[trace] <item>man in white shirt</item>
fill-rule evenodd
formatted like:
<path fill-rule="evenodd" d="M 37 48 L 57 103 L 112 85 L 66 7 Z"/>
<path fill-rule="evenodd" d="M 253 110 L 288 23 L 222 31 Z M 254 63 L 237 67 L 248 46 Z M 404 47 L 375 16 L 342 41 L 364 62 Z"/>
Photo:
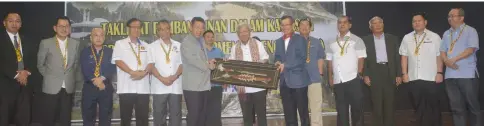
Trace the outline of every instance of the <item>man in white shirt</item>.
<path fill-rule="evenodd" d="M 153 77 L 151 79 L 151 93 L 153 96 L 153 110 L 154 126 L 167 126 L 166 117 L 168 112 L 170 115 L 170 121 L 169 126 L 181 126 L 182 118 L 181 107 L 182 93 L 182 89 L 181 80 L 180 76 L 182 72 L 180 48 L 180 43 L 172 39 L 171 38 L 171 30 L 169 21 L 165 20 L 160 20 L 157 25 L 158 39 L 150 44 L 150 56 L 154 62 L 154 66 L 152 70 Z"/>
<path fill-rule="evenodd" d="M 330 85 L 334 87 L 335 98 L 336 102 L 338 126 L 349 126 L 349 108 L 351 105 L 351 120 L 352 126 L 363 126 L 363 95 L 362 89 L 363 85 L 362 80 L 362 73 L 364 61 L 366 57 L 366 48 L 362 39 L 349 31 L 352 25 L 351 22 L 351 18 L 347 16 L 343 16 L 338 18 L 338 28 L 339 32 L 335 40 L 327 44 L 326 53 L 326 58 L 328 61 L 329 79 Z"/>
<path fill-rule="evenodd" d="M 129 36 L 124 39 L 116 41 L 112 58 L 112 63 L 117 65 L 117 92 L 119 95 L 119 99 L 121 115 L 121 126 L 130 126 L 133 108 L 135 109 L 136 117 L 136 125 L 143 126 L 148 126 L 149 108 L 150 85 L 149 81 L 148 72 L 150 72 L 153 65 L 153 62 L 149 56 L 149 45 L 145 42 L 139 39 L 141 28 L 141 20 L 134 18 L 127 21 L 127 26 L 129 29 Z"/>
<path fill-rule="evenodd" d="M 254 115 L 257 114 L 257 126 L 267 126 L 266 111 L 266 90 L 261 88 L 237 86 L 237 90 L 240 95 L 239 100 L 242 110 L 243 118 L 245 126 L 252 126 L 254 119 Z M 262 43 L 255 39 L 251 38 L 250 33 L 250 26 L 247 24 L 242 24 L 237 27 L 237 32 L 239 39 L 236 43 L 231 49 L 229 60 L 237 60 L 250 62 L 254 62 L 267 63 L 269 57 Z"/>
<path fill-rule="evenodd" d="M 439 50 L 441 39 L 439 35 L 431 31 L 426 29 L 427 21 L 425 17 L 425 13 L 415 13 L 412 20 L 412 24 L 414 31 L 404 36 L 399 51 L 401 57 L 401 61 L 403 78 L 403 82 L 408 84 L 410 90 L 411 98 L 413 106 L 416 111 L 417 123 L 423 126 L 441 126 L 441 119 L 439 107 L 438 86 L 436 83 L 442 82 L 442 62 L 440 56 Z"/>

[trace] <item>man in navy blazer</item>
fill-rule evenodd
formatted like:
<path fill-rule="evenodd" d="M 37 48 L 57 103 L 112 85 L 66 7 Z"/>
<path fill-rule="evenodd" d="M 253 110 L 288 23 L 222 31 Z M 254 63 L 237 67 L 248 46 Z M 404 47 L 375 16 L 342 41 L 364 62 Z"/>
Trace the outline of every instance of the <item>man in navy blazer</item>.
<path fill-rule="evenodd" d="M 298 34 L 294 34 L 293 25 L 295 20 L 290 16 L 283 16 L 281 19 L 281 26 L 284 36 L 276 40 L 275 61 L 278 66 L 281 73 L 280 78 L 280 94 L 282 98 L 285 120 L 287 126 L 298 126 L 297 117 L 297 112 L 299 112 L 301 123 L 302 126 L 309 126 L 308 99 L 307 93 L 310 82 L 309 74 L 305 68 L 306 63 L 307 51 L 307 40 Z"/>

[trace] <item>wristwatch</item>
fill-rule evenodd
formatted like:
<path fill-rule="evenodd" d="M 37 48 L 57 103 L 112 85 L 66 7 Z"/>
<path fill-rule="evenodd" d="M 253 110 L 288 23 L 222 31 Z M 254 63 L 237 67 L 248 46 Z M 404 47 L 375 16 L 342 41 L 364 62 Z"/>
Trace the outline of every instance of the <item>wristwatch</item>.
<path fill-rule="evenodd" d="M 443 76 L 443 72 L 437 72 L 437 74 L 442 74 Z"/>

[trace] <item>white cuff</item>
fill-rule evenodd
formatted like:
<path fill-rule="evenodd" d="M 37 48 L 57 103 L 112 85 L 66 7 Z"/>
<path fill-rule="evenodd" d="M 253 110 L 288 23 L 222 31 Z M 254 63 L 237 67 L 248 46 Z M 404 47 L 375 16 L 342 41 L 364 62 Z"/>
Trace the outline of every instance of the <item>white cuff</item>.
<path fill-rule="evenodd" d="M 103 76 L 101 76 L 101 77 L 103 81 L 107 79 Z"/>
<path fill-rule="evenodd" d="M 18 76 L 20 74 L 18 73 L 17 73 L 14 77 L 15 80 Z"/>

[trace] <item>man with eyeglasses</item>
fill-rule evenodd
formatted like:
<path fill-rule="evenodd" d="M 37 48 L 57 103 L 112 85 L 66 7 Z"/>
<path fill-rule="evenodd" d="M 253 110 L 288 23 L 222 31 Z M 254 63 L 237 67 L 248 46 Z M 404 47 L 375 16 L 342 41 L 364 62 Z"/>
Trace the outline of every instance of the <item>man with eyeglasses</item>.
<path fill-rule="evenodd" d="M 451 27 L 451 28 L 444 33 L 442 43 L 440 49 L 441 58 L 442 58 L 446 66 L 445 79 L 446 88 L 452 112 L 453 120 L 455 126 L 465 126 L 467 121 L 466 120 L 467 112 L 469 118 L 470 126 L 481 126 L 481 116 L 480 107 L 478 99 L 478 78 L 476 64 L 477 61 L 476 52 L 479 48 L 478 32 L 474 28 L 464 23 L 464 18 L 465 14 L 463 8 L 452 8 L 448 15 L 448 21 Z"/>

